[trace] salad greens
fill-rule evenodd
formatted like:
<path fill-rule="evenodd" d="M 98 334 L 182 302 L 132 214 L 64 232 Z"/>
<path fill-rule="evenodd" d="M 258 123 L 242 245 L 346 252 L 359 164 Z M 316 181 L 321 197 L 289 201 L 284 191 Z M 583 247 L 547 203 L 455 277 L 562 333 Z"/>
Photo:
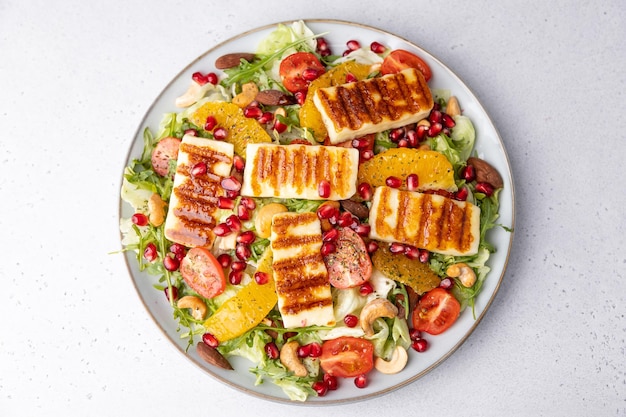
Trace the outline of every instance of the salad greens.
<path fill-rule="evenodd" d="M 374 335 L 367 338 L 373 345 L 375 357 L 388 360 L 398 346 L 408 350 L 411 346 L 409 288 L 374 271 L 370 281 L 374 291 L 366 296 L 360 295 L 359 288 L 333 289 L 334 312 L 338 324 L 333 327 L 313 326 L 287 330 L 275 324 L 280 322 L 280 313 L 274 309 L 262 323 L 236 338 L 220 343 L 217 349 L 226 358 L 240 356 L 251 361 L 250 372 L 255 375 L 257 385 L 268 380 L 280 387 L 291 400 L 304 401 L 310 396 L 319 394 L 312 385 L 321 378 L 320 361 L 312 356 L 301 359 L 309 372 L 306 377 L 297 377 L 275 358 L 270 358 L 265 350 L 267 344 L 274 341 L 279 345 L 293 339 L 302 346 L 343 337 L 364 337 L 361 328 L 345 326 L 342 318 L 359 312 L 368 301 L 377 298 L 385 298 L 400 306 L 404 314 L 391 318 L 378 318 L 374 323 Z M 178 112 L 165 114 L 154 135 L 149 128 L 144 129 L 144 151 L 125 168 L 121 197 L 137 213 L 147 213 L 150 197 L 156 193 L 167 203 L 172 192 L 176 161 L 170 160 L 169 175 L 161 176 L 154 172 L 151 162 L 152 152 L 159 140 L 165 137 L 180 138 L 191 129 L 199 136 L 211 138 L 212 134 L 190 122 L 191 115 L 206 102 L 229 102 L 246 82 L 255 82 L 260 89 L 278 89 L 285 91 L 278 68 L 282 59 L 295 52 L 316 53 L 316 39 L 323 34 L 314 34 L 302 21 L 289 25 L 280 25 L 259 42 L 253 62 L 242 61 L 239 66 L 225 70 L 218 85 L 207 84 L 203 86 L 202 97 L 194 104 Z M 472 307 L 490 269 L 486 263 L 495 249 L 486 239 L 486 232 L 497 225 L 499 203 L 498 190 L 489 196 L 476 191 L 474 185 L 461 178 L 460 173 L 474 149 L 476 132 L 470 118 L 457 114 L 455 127 L 427 139 L 428 147 L 446 156 L 455 170 L 457 186 L 468 191 L 467 200 L 481 208 L 480 246 L 477 255 L 461 257 L 431 253 L 428 261 L 430 268 L 441 277 L 445 277 L 447 268 L 454 263 L 464 262 L 476 272 L 477 283 L 468 289 L 456 281 L 451 291 L 464 308 Z M 172 243 L 165 238 L 162 225 L 137 225 L 129 218 L 122 218 L 120 224 L 123 245 L 126 251 L 135 252 L 138 269 L 158 278 L 155 288 L 165 292 L 173 311 L 173 317 L 178 322 L 181 338 L 187 338 L 189 348 L 196 343 L 204 332 L 203 321 L 193 317 L 188 310 L 178 308 L 175 300 L 186 295 L 197 295 L 185 283 L 179 270 L 168 270 L 161 261 L 171 254 Z M 285 106 L 286 116 L 278 116 L 290 127 L 284 135 L 268 130 L 276 144 L 295 137 L 313 140 L 307 130 L 300 128 L 298 116 L 299 104 Z M 379 64 L 384 57 L 365 48 L 361 48 L 346 56 L 325 56 L 323 62 L 330 67 L 351 59 L 370 64 Z M 322 202 L 293 199 L 257 198 L 257 208 L 277 201 L 293 212 L 315 212 Z M 221 295 L 205 301 L 210 315 L 253 279 L 248 272 L 240 284 L 228 286 Z M 256 240 L 251 246 L 251 256 L 248 262 L 253 269 L 269 245 L 269 238 Z M 386 131 L 376 134 L 374 151 L 378 153 L 398 146 Z M 436 91 L 437 101 L 443 109 L 451 92 Z M 147 260 L 145 252 L 156 247 L 157 261 Z M 222 210 L 217 221 L 223 221 L 233 211 Z M 254 219 L 248 219 L 242 227 L 254 230 Z"/>

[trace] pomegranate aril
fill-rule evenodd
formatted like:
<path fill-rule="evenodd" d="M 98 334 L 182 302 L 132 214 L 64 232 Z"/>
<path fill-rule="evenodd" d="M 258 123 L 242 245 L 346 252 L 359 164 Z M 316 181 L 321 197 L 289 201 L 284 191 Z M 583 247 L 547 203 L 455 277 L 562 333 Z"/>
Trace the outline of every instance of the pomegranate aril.
<path fill-rule="evenodd" d="M 148 218 L 145 214 L 141 213 L 136 213 L 132 215 L 131 219 L 132 223 L 138 226 L 146 226 L 148 223 Z"/>
<path fill-rule="evenodd" d="M 153 243 L 148 243 L 144 249 L 143 254 L 144 259 L 150 262 L 154 261 L 157 257 L 158 256 L 158 252 L 155 244 Z"/>
<path fill-rule="evenodd" d="M 423 141 L 426 137 L 429 129 L 429 126 L 422 125 L 418 125 L 415 130 L 418 141 L 419 142 Z"/>
<path fill-rule="evenodd" d="M 173 243 L 169 248 L 170 252 L 171 252 L 177 255 L 182 255 L 184 256 L 186 252 L 186 248 L 184 245 L 177 243 Z"/>
<path fill-rule="evenodd" d="M 174 286 L 172 287 L 166 287 L 164 290 L 165 295 L 167 300 L 170 301 L 176 301 L 178 298 L 178 288 Z"/>
<path fill-rule="evenodd" d="M 370 47 L 371 51 L 377 54 L 381 54 L 385 52 L 386 48 L 384 45 L 378 42 L 375 41 L 371 43 Z"/>
<path fill-rule="evenodd" d="M 352 83 L 358 81 L 357 77 L 353 74 L 352 73 L 348 73 L 346 74 L 345 83 Z"/>
<path fill-rule="evenodd" d="M 310 345 L 302 345 L 298 347 L 297 352 L 297 356 L 300 358 L 305 358 L 309 356 L 310 352 Z"/>
<path fill-rule="evenodd" d="M 417 340 L 421 339 L 422 333 L 418 330 L 413 328 L 409 330 L 409 334 L 410 340 L 414 341 Z"/>
<path fill-rule="evenodd" d="M 320 357 L 322 353 L 322 347 L 319 343 L 315 342 L 313 342 L 308 345 L 310 347 L 309 356 L 309 357 L 316 358 Z"/>
<path fill-rule="evenodd" d="M 337 222 L 337 225 L 341 227 L 350 227 L 357 222 L 357 221 L 351 213 L 346 211 L 342 213 Z"/>
<path fill-rule="evenodd" d="M 360 48 L 361 47 L 359 42 L 356 40 L 349 40 L 346 44 L 348 48 L 350 51 L 354 51 Z"/>
<path fill-rule="evenodd" d="M 171 272 L 178 270 L 178 269 L 180 265 L 180 261 L 174 256 L 176 255 L 172 253 L 168 253 L 168 254 L 163 260 L 163 264 L 166 270 L 170 271 Z"/>
<path fill-rule="evenodd" d="M 207 83 L 208 81 L 206 76 L 200 72 L 194 72 L 192 75 L 192 80 L 194 81 L 201 86 Z"/>
<path fill-rule="evenodd" d="M 427 350 L 428 348 L 428 342 L 424 339 L 418 339 L 413 341 L 411 345 L 414 350 L 418 352 L 423 352 Z"/>
<path fill-rule="evenodd" d="M 231 270 L 234 271 L 244 271 L 247 266 L 246 262 L 242 261 L 233 261 L 231 264 Z"/>
<path fill-rule="evenodd" d="M 336 245 L 332 242 L 324 242 L 322 245 L 320 252 L 321 252 L 322 256 L 327 256 L 335 252 L 336 250 Z"/>
<path fill-rule="evenodd" d="M 275 342 L 269 342 L 264 346 L 264 350 L 269 359 L 278 359 L 280 352 Z"/>
<path fill-rule="evenodd" d="M 320 73 L 317 69 L 313 68 L 307 68 L 302 71 L 301 76 L 304 80 L 309 81 L 313 81 L 319 77 Z"/>
<path fill-rule="evenodd" d="M 328 374 L 324 374 L 323 379 L 324 382 L 327 386 L 329 390 L 336 390 L 338 387 L 338 378 L 333 375 Z"/>
<path fill-rule="evenodd" d="M 431 124 L 431 125 L 435 123 L 441 123 L 442 121 L 442 112 L 438 110 L 432 110 L 430 114 L 428 119 Z"/>
<path fill-rule="evenodd" d="M 453 128 L 455 125 L 456 124 L 454 119 L 449 115 L 445 113 L 443 113 L 442 116 L 442 124 L 447 128 Z"/>
<path fill-rule="evenodd" d="M 208 131 L 212 131 L 216 126 L 217 125 L 217 121 L 215 117 L 211 115 L 208 115 L 205 121 L 204 128 L 204 129 Z"/>
<path fill-rule="evenodd" d="M 234 155 L 233 160 L 233 166 L 237 172 L 243 172 L 245 168 L 245 161 L 242 157 L 238 155 Z"/>
<path fill-rule="evenodd" d="M 364 282 L 359 288 L 359 294 L 363 296 L 366 296 L 374 292 L 374 289 L 371 283 L 369 282 Z"/>
<path fill-rule="evenodd" d="M 229 254 L 225 253 L 221 253 L 217 258 L 218 262 L 222 267 L 223 269 L 227 269 L 231 264 L 232 260 L 232 258 Z"/>
<path fill-rule="evenodd" d="M 388 186 L 392 188 L 399 188 L 402 184 L 402 179 L 399 178 L 394 176 L 390 176 L 386 178 L 385 183 Z"/>
<path fill-rule="evenodd" d="M 256 236 L 254 232 L 250 230 L 243 232 L 237 236 L 236 241 L 238 243 L 240 243 L 248 245 L 252 244 L 256 239 Z"/>
<path fill-rule="evenodd" d="M 352 227 L 355 232 L 361 237 L 365 237 L 369 236 L 371 230 L 371 226 L 369 224 L 365 224 L 361 223 L 356 225 Z"/>
<path fill-rule="evenodd" d="M 394 242 L 389 245 L 389 250 L 390 252 L 395 254 L 400 253 L 404 253 L 406 250 L 405 245 L 397 242 Z"/>
<path fill-rule="evenodd" d="M 209 346 L 213 348 L 215 348 L 219 346 L 219 342 L 218 340 L 213 334 L 209 333 L 204 333 L 202 337 L 202 341 Z"/>
<path fill-rule="evenodd" d="M 243 271 L 237 271 L 231 270 L 228 277 L 230 285 L 238 285 L 241 283 L 243 276 Z"/>
<path fill-rule="evenodd" d="M 474 181 L 476 178 L 476 174 L 475 169 L 473 165 L 467 165 L 462 169 L 461 173 L 461 177 L 468 183 Z"/>
<path fill-rule="evenodd" d="M 295 97 L 297 103 L 300 105 L 304 104 L 307 95 L 307 91 L 299 91 L 294 93 L 294 97 Z"/>
<path fill-rule="evenodd" d="M 368 183 L 362 183 L 358 185 L 357 190 L 359 197 L 365 201 L 369 201 L 372 198 L 373 192 L 371 185 Z"/>
<path fill-rule="evenodd" d="M 211 84 L 215 85 L 217 84 L 219 80 L 217 74 L 216 74 L 212 72 L 207 74 L 206 75 L 206 80 Z"/>
<path fill-rule="evenodd" d="M 419 249 L 413 246 L 408 245 L 407 247 L 406 245 L 405 251 L 404 253 L 407 258 L 414 260 L 419 258 L 420 253 Z"/>
<path fill-rule="evenodd" d="M 344 317 L 344 322 L 347 327 L 354 328 L 358 323 L 358 317 L 355 315 L 349 314 Z"/>
<path fill-rule="evenodd" d="M 335 228 L 332 228 L 327 231 L 325 231 L 322 235 L 322 240 L 325 242 L 335 242 L 339 235 L 339 231 Z"/>
<path fill-rule="evenodd" d="M 280 134 L 285 132 L 286 131 L 288 126 L 276 118 L 276 119 L 274 122 L 273 128 L 276 132 Z"/>
<path fill-rule="evenodd" d="M 236 215 L 232 215 L 228 216 L 225 220 L 225 224 L 229 227 L 230 230 L 238 233 L 242 226 L 240 218 Z"/>
<path fill-rule="evenodd" d="M 248 105 L 244 110 L 244 116 L 247 118 L 252 118 L 257 119 L 263 115 L 263 111 L 260 107 L 256 106 L 254 106 Z"/>
<path fill-rule="evenodd" d="M 379 246 L 378 243 L 375 241 L 370 241 L 367 245 L 366 247 L 369 254 L 372 254 L 377 251 Z"/>
<path fill-rule="evenodd" d="M 331 54 L 331 50 L 326 40 L 322 37 L 321 37 L 317 39 L 316 46 L 316 50 L 321 56 L 325 57 L 330 55 Z"/>
<path fill-rule="evenodd" d="M 367 150 L 362 150 L 360 153 L 360 160 L 363 161 L 367 161 L 374 157 L 374 151 L 370 149 L 365 149 Z"/>
<path fill-rule="evenodd" d="M 224 178 L 223 178 L 220 183 L 221 187 L 228 191 L 240 191 L 241 187 L 241 183 L 236 177 L 232 176 Z"/>
<path fill-rule="evenodd" d="M 195 129 L 189 128 L 184 131 L 184 135 L 197 136 L 197 131 Z"/>
<path fill-rule="evenodd" d="M 257 271 L 254 275 L 254 279 L 257 284 L 260 285 L 264 285 L 268 283 L 269 281 L 269 275 L 266 273 L 261 271 Z"/>
<path fill-rule="evenodd" d="M 327 385 L 322 381 L 316 381 L 312 384 L 312 388 L 317 394 L 317 396 L 322 397 L 326 395 L 329 389 Z"/>
<path fill-rule="evenodd" d="M 467 199 L 469 192 L 467 188 L 464 187 L 460 189 L 454 194 L 454 199 L 458 200 L 459 201 L 464 201 Z"/>
<path fill-rule="evenodd" d="M 207 174 L 207 167 L 206 163 L 202 162 L 197 162 L 191 169 L 191 174 L 194 178 L 195 177 Z"/>
<path fill-rule="evenodd" d="M 368 147 L 369 146 L 369 142 L 367 139 L 361 138 L 354 138 L 351 143 L 352 147 L 361 150 L 359 149 L 364 149 Z"/>
<path fill-rule="evenodd" d="M 494 187 L 490 184 L 486 182 L 480 182 L 476 184 L 475 189 L 477 191 L 481 193 L 485 194 L 486 197 L 490 197 L 493 193 L 494 191 Z"/>
<path fill-rule="evenodd" d="M 454 283 L 453 279 L 449 277 L 445 277 L 447 278 L 442 279 L 439 285 L 439 287 L 448 290 L 446 289 L 450 289 L 453 287 Z"/>
<path fill-rule="evenodd" d="M 219 127 L 214 130 L 213 135 L 214 139 L 219 140 L 223 140 L 227 138 L 228 134 L 228 133 L 226 129 L 222 127 Z"/>
<path fill-rule="evenodd" d="M 358 376 L 354 379 L 354 382 L 356 387 L 361 389 L 366 387 L 368 383 L 368 381 L 366 375 L 363 374 Z"/>
<path fill-rule="evenodd" d="M 397 128 L 389 132 L 389 137 L 392 142 L 396 143 L 405 136 L 405 129 L 403 128 Z"/>
<path fill-rule="evenodd" d="M 247 245 L 243 244 L 237 244 L 236 248 L 235 249 L 235 254 L 237 258 L 243 261 L 245 261 L 249 259 L 252 254 L 251 248 Z"/>
<path fill-rule="evenodd" d="M 318 185 L 318 195 L 322 198 L 329 198 L 331 194 L 331 189 L 330 182 L 326 180 L 322 180 Z"/>
<path fill-rule="evenodd" d="M 424 249 L 420 249 L 420 251 L 419 258 L 420 262 L 425 263 L 429 262 L 430 257 L 430 253 L 428 250 Z"/>
<path fill-rule="evenodd" d="M 246 221 L 251 218 L 250 213 L 250 211 L 247 207 L 243 205 L 239 205 L 237 208 L 237 215 L 241 221 L 242 220 Z"/>
<path fill-rule="evenodd" d="M 411 129 L 407 131 L 406 135 L 406 139 L 409 147 L 417 147 L 419 143 L 420 139 L 419 141 L 418 135 L 416 131 L 412 129 Z"/>
<path fill-rule="evenodd" d="M 339 210 L 338 209 L 338 208 L 330 204 L 321 204 L 317 211 L 317 215 L 319 219 L 329 219 L 334 216 L 338 215 Z"/>
<path fill-rule="evenodd" d="M 231 199 L 219 196 L 221 197 L 218 197 L 218 208 L 227 210 L 231 210 L 233 209 L 235 205 L 235 200 Z"/>
<path fill-rule="evenodd" d="M 248 197 L 242 197 L 240 201 L 240 204 L 244 206 L 250 210 L 254 210 L 256 207 L 256 203 L 252 198 Z"/>
<path fill-rule="evenodd" d="M 272 112 L 266 111 L 267 112 L 263 112 L 261 116 L 257 119 L 259 123 L 264 124 L 268 124 L 274 120 L 274 116 Z"/>
<path fill-rule="evenodd" d="M 418 189 L 419 185 L 419 178 L 417 174 L 413 173 L 407 176 L 406 181 L 407 189 L 410 191 L 414 191 Z"/>
<path fill-rule="evenodd" d="M 442 131 L 443 127 L 441 123 L 433 123 L 428 129 L 428 136 L 433 137 L 438 135 Z"/>

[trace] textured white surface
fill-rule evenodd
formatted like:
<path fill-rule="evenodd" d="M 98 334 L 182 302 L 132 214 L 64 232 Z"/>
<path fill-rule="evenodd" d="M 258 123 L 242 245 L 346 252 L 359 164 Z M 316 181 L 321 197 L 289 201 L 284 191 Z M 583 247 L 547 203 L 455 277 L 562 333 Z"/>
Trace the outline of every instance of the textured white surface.
<path fill-rule="evenodd" d="M 226 2 L 166 1 L 84 1 L 4 0 L 0 2 L 0 225 L 3 261 L 0 270 L 3 300 L 0 304 L 0 416 L 69 415 L 288 415 L 309 416 L 331 414 L 370 416 L 391 414 L 511 416 L 626 415 L 626 243 L 626 192 L 622 164 L 626 155 L 626 119 L 623 114 L 626 85 L 626 10 L 621 0 L 609 0 L 573 5 L 565 1 L 496 2 L 478 1 L 428 2 L 408 0 L 365 6 L 359 1 Z M 271 403 L 241 394 L 203 374 L 171 347 L 145 312 L 132 285 L 118 250 L 117 213 L 120 175 L 132 136 L 154 98 L 178 71 L 210 47 L 248 29 L 275 22 L 304 18 L 329 18 L 350 20 L 384 29 L 419 44 L 454 70 L 483 102 L 505 142 L 516 181 L 517 212 L 515 240 L 507 274 L 486 318 L 458 351 L 426 377 L 389 395 L 357 404 L 316 409 Z"/>

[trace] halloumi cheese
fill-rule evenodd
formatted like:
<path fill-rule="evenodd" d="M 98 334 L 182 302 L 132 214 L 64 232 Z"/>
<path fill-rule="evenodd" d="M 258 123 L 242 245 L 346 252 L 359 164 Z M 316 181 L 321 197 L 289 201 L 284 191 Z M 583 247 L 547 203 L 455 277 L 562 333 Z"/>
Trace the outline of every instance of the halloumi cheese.
<path fill-rule="evenodd" d="M 177 166 L 164 229 L 165 237 L 171 241 L 190 247 L 211 247 L 216 237 L 212 231 L 216 223 L 215 215 L 218 209 L 218 197 L 224 195 L 224 191 L 220 184 L 222 179 L 230 174 L 233 161 L 234 149 L 232 144 L 221 141 L 185 135 L 180 145 L 177 162 Z M 206 174 L 193 176 L 191 172 L 194 166 L 199 163 L 206 163 L 207 170 Z"/>
<path fill-rule="evenodd" d="M 247 146 L 245 167 L 241 195 L 255 197 L 272 197 L 317 200 L 339 200 L 348 199 L 356 193 L 356 183 L 358 171 L 359 153 L 357 149 L 331 146 L 320 146 L 297 144 L 292 145 L 256 144 L 251 143 Z M 326 197 L 320 196 L 320 184 L 326 180 L 330 189 L 330 195 Z"/>
<path fill-rule="evenodd" d="M 337 144 L 350 139 L 399 127 L 414 123 L 428 116 L 434 105 L 433 97 L 424 77 L 421 72 L 413 68 L 409 68 L 397 73 L 341 85 L 316 89 L 313 99 L 314 104 L 321 115 L 331 144 Z"/>
<path fill-rule="evenodd" d="M 411 245 L 437 253 L 456 256 L 477 254 L 480 237 L 480 208 L 470 203 L 456 200 L 438 195 L 399 190 L 385 186 L 376 187 L 372 200 L 369 217 L 369 221 L 371 228 L 369 237 L 373 239 L 388 242 L 398 242 Z"/>
<path fill-rule="evenodd" d="M 321 224 L 316 214 L 311 212 L 299 213 L 292 213 L 287 212 L 273 215 L 270 240 L 273 254 L 273 273 L 278 301 L 278 307 L 282 317 L 285 328 L 304 327 L 314 325 L 333 326 L 335 321 L 331 291 L 326 267 L 320 251 L 322 244 Z"/>

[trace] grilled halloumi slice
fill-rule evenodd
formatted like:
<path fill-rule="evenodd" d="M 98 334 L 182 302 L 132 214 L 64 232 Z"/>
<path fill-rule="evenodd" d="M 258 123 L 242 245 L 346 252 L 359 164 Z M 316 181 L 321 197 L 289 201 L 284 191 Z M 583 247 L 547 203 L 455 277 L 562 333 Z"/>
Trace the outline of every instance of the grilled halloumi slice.
<path fill-rule="evenodd" d="M 468 202 L 457 201 L 443 196 L 409 191 L 404 191 L 384 186 L 376 188 L 371 204 L 369 222 L 371 227 L 370 238 L 382 241 L 408 244 L 437 253 L 449 255 L 472 255 L 477 253 L 480 237 L 480 208 Z"/>
<path fill-rule="evenodd" d="M 335 324 L 331 291 L 328 279 L 328 273 L 320 251 L 322 244 L 321 224 L 316 214 L 311 212 L 303 213 L 280 213 L 273 216 L 270 240 L 273 254 L 273 273 L 278 301 L 278 307 L 283 319 L 284 328 L 304 327 L 314 325 L 331 326 Z"/>
<path fill-rule="evenodd" d="M 416 69 L 410 68 L 397 73 L 332 87 L 320 88 L 316 90 L 313 100 L 316 107 L 321 115 L 329 137 L 331 144 L 337 144 L 350 139 L 399 127 L 416 122 L 428 116 L 434 105 L 433 97 L 422 73 Z"/>
<path fill-rule="evenodd" d="M 246 164 L 241 192 L 242 196 L 291 198 L 314 200 L 339 200 L 348 199 L 356 193 L 356 183 L 359 159 L 359 153 L 357 149 L 329 146 L 312 146 L 300 144 L 294 145 L 259 144 L 248 144 L 246 154 Z M 326 197 L 320 197 L 319 189 L 321 181 L 327 181 L 330 189 L 330 195 Z"/>
<path fill-rule="evenodd" d="M 218 209 L 218 197 L 224 195 L 224 191 L 220 185 L 222 178 L 230 175 L 233 159 L 234 149 L 232 144 L 220 141 L 185 135 L 180 145 L 177 162 L 177 167 L 167 215 L 164 228 L 165 237 L 171 241 L 191 247 L 199 246 L 206 247 L 211 247 L 215 239 L 212 229 L 216 223 L 215 214 Z M 201 162 L 206 164 L 207 170 L 206 174 L 194 176 L 190 173 L 194 166 Z"/>

